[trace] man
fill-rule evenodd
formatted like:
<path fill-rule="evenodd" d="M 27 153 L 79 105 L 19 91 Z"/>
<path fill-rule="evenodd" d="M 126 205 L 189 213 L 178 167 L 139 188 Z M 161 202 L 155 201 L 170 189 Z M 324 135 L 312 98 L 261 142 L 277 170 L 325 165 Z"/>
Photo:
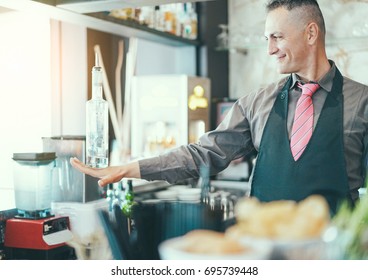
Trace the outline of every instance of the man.
<path fill-rule="evenodd" d="M 71 164 L 80 171 L 102 179 L 98 182 L 101 186 L 129 177 L 175 182 L 190 177 L 198 177 L 199 166 L 204 165 L 210 166 L 212 175 L 226 168 L 230 161 L 257 151 L 257 159 L 252 176 L 251 194 L 263 201 L 287 199 L 299 201 L 312 194 L 322 194 L 329 203 L 332 213 L 336 212 L 339 202 L 346 200 L 353 202 L 359 198 L 358 191 L 365 179 L 368 117 L 368 87 L 342 76 L 333 61 L 327 59 L 325 48 L 325 27 L 324 20 L 317 1 L 311 0 L 281 0 L 268 2 L 265 29 L 265 36 L 268 41 L 268 53 L 275 57 L 279 73 L 290 75 L 254 93 L 246 95 L 237 101 L 225 119 L 216 130 L 206 133 L 198 143 L 180 147 L 164 155 L 127 164 L 123 166 L 108 167 L 104 169 L 93 169 L 87 167 L 76 159 L 71 159 Z M 300 89 L 305 82 L 309 85 L 306 91 Z M 304 128 L 292 128 L 299 123 Z M 298 102 L 305 102 L 302 107 Z"/>

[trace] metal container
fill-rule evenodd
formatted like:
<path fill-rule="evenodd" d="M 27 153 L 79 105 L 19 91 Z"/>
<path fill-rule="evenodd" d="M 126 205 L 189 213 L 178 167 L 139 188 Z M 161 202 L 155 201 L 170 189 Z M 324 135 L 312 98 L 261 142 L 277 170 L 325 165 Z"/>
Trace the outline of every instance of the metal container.
<path fill-rule="evenodd" d="M 85 136 L 55 136 L 53 137 L 43 137 L 43 150 L 46 152 L 55 152 L 57 157 L 56 162 L 58 173 L 58 186 L 53 188 L 53 193 L 52 197 L 54 202 L 81 202 L 83 203 L 100 199 L 103 195 L 104 190 L 98 186 L 98 179 L 92 177 L 84 174 L 73 168 L 70 163 L 70 157 L 78 157 L 83 162 L 85 162 L 85 151 L 86 143 Z"/>

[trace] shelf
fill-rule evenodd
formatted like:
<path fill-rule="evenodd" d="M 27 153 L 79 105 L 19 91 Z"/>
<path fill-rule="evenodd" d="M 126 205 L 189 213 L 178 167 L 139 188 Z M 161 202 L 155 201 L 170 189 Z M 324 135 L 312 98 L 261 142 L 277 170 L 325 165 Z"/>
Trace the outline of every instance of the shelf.
<path fill-rule="evenodd" d="M 215 1 L 213 0 L 91 0 L 57 0 L 59 1 L 53 0 L 57 3 L 57 7 L 69 10 L 75 12 L 83 14 L 89 13 L 98 12 L 110 11 L 114 9 L 139 7 L 146 6 L 152 6 L 168 4 L 175 3 L 200 2 L 209 1 Z M 51 2 L 43 0 L 44 2 Z M 41 2 L 42 0 L 36 0 Z"/>
<path fill-rule="evenodd" d="M 99 17 L 82 14 L 67 10 L 47 4 L 41 3 L 41 1 L 19 0 L 16 1 L 12 0 L 0 0 L 0 11 L 17 11 L 36 14 L 40 16 L 82 26 L 99 31 L 125 37 L 134 37 L 171 46 L 197 46 L 201 44 L 196 40 L 190 40 L 166 33 L 151 29 L 147 27 L 141 26 L 138 24 L 133 25 L 132 23 L 123 23 L 119 21 L 105 19 L 105 15 Z"/>
<path fill-rule="evenodd" d="M 131 28 L 152 34 L 153 35 L 157 36 L 157 40 L 160 41 L 160 39 L 165 40 L 167 44 L 178 46 L 186 46 L 190 45 L 195 46 L 200 46 L 201 44 L 199 40 L 194 40 L 188 39 L 171 34 L 167 32 L 160 31 L 135 22 L 131 20 L 124 20 L 109 16 L 109 12 L 99 12 L 95 13 L 89 13 L 85 15 L 106 21 L 121 25 L 126 27 Z M 168 43 L 167 40 L 171 41 L 171 43 Z"/>

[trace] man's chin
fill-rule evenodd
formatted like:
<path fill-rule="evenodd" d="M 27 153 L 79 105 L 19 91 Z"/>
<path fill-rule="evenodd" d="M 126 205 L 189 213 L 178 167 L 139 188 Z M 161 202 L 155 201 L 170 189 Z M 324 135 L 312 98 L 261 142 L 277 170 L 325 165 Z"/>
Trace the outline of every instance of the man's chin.
<path fill-rule="evenodd" d="M 285 67 L 280 66 L 276 68 L 278 69 L 277 70 L 279 74 L 290 74 L 291 72 L 287 69 L 283 68 Z"/>

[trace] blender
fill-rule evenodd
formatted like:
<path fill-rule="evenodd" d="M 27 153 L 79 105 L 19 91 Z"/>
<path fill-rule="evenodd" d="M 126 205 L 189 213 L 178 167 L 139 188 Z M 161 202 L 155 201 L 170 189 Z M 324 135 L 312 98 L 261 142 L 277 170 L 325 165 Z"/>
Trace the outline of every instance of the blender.
<path fill-rule="evenodd" d="M 14 180 L 15 202 L 19 218 L 32 219 L 46 218 L 52 216 L 51 211 L 52 188 L 53 178 L 53 174 L 55 166 L 55 160 L 56 158 L 55 153 L 13 153 L 14 167 Z"/>
<path fill-rule="evenodd" d="M 72 254 L 72 249 L 66 245 L 66 242 L 72 238 L 69 223 L 69 217 L 65 216 L 56 216 L 51 213 L 52 190 L 54 179 L 58 179 L 54 176 L 55 168 L 55 153 L 13 153 L 14 167 L 14 179 L 15 205 L 17 209 L 17 215 L 13 218 L 7 220 L 5 231 L 5 248 L 7 258 L 14 259 L 68 259 Z"/>

